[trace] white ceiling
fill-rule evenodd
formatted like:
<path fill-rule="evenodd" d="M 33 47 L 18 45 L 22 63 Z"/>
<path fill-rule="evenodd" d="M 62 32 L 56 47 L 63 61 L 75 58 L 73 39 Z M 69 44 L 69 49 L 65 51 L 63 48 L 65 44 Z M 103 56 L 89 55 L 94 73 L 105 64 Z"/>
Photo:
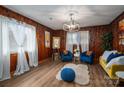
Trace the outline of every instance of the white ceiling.
<path fill-rule="evenodd" d="M 124 11 L 124 4 L 123 6 L 119 5 L 120 6 L 108 5 L 110 6 L 103 5 L 105 6 L 99 5 L 81 5 L 74 5 L 76 6 L 70 5 L 71 6 L 67 5 L 8 5 L 4 6 L 12 10 L 30 18 L 42 24 L 55 30 L 60 29 L 62 29 L 63 24 L 68 21 L 69 17 L 68 16 L 68 11 L 73 10 L 78 12 L 77 16 L 76 14 L 76 18 L 77 22 L 81 25 L 81 27 L 89 26 L 102 25 L 109 24 L 113 20 L 120 14 Z M 52 20 L 49 19 L 52 18 Z"/>

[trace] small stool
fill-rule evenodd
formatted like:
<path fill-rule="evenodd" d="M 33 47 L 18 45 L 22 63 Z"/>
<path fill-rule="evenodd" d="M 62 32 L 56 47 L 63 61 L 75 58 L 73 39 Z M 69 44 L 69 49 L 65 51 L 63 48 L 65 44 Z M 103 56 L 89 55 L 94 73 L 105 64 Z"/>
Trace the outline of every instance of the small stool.
<path fill-rule="evenodd" d="M 61 72 L 61 76 L 62 80 L 69 82 L 72 82 L 75 78 L 75 73 L 73 69 L 69 68 L 64 68 Z"/>

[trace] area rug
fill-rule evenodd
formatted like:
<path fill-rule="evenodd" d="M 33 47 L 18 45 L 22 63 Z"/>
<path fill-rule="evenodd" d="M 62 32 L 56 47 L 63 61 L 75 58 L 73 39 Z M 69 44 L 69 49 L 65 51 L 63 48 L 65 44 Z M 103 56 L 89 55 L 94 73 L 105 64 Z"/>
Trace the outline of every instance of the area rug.
<path fill-rule="evenodd" d="M 70 68 L 74 70 L 75 72 L 76 77 L 75 78 L 74 82 L 80 85 L 85 85 L 89 84 L 90 79 L 89 81 L 90 77 L 88 69 L 88 66 L 83 64 L 76 64 L 78 65 L 71 63 L 68 64 L 64 65 L 57 74 L 56 77 L 57 80 L 62 80 L 61 77 L 61 71 L 65 68 Z"/>

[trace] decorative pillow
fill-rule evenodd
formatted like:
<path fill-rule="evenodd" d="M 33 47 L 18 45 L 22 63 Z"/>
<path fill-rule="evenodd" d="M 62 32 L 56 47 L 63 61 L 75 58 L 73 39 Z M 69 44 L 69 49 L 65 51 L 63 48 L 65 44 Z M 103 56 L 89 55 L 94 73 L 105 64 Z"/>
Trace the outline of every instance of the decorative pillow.
<path fill-rule="evenodd" d="M 120 57 L 113 58 L 106 66 L 107 69 L 111 67 L 113 64 L 120 65 L 124 65 L 124 56 L 120 56 Z"/>
<path fill-rule="evenodd" d="M 86 54 L 88 56 L 90 56 L 92 53 L 92 51 L 87 51 Z"/>
<path fill-rule="evenodd" d="M 114 51 L 105 51 L 102 56 L 102 57 L 106 62 L 107 60 L 107 59 L 109 56 L 110 55 L 113 53 L 117 53 L 117 50 L 112 50 Z"/>
<path fill-rule="evenodd" d="M 121 56 L 124 56 L 124 54 L 120 54 L 116 53 L 115 54 L 113 53 L 108 57 L 106 62 L 108 63 L 109 62 L 114 58 Z"/>
<path fill-rule="evenodd" d="M 65 49 L 63 52 L 64 55 L 67 55 L 68 53 L 67 49 L 66 51 Z"/>
<path fill-rule="evenodd" d="M 115 54 L 111 53 L 107 59 L 106 63 L 107 61 L 107 63 L 112 59 L 118 56 L 116 55 L 118 54 Z"/>

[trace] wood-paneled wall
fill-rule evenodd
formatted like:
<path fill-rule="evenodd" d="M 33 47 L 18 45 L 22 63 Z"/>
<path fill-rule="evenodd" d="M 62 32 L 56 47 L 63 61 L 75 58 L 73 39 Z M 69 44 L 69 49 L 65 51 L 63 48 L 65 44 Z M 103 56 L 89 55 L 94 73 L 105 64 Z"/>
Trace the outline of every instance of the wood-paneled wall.
<path fill-rule="evenodd" d="M 38 54 L 39 58 L 38 56 L 39 62 L 39 63 L 43 61 L 41 60 L 43 60 L 51 56 L 51 51 L 52 43 L 51 46 L 50 48 L 46 48 L 45 45 L 44 38 L 45 40 L 45 30 L 50 32 L 51 34 L 50 33 L 51 37 L 50 35 L 51 39 L 52 42 L 52 34 L 53 30 L 36 22 L 22 15 L 12 11 L 2 6 L 0 6 L 0 15 L 1 15 L 13 18 L 19 21 L 26 22 L 28 24 L 32 25 L 36 27 L 36 31 L 38 46 Z M 11 54 L 11 72 L 15 71 L 16 66 L 17 54 Z"/>
<path fill-rule="evenodd" d="M 124 53 L 124 45 L 119 45 L 119 21 L 123 19 L 124 19 L 124 11 L 123 13 L 119 15 L 116 19 L 111 22 L 110 26 L 111 30 L 113 33 L 113 49 L 115 49 L 119 51 L 123 51 Z"/>

